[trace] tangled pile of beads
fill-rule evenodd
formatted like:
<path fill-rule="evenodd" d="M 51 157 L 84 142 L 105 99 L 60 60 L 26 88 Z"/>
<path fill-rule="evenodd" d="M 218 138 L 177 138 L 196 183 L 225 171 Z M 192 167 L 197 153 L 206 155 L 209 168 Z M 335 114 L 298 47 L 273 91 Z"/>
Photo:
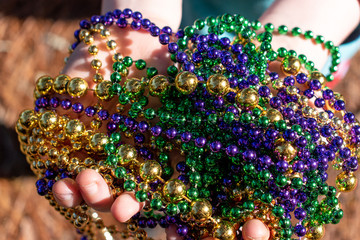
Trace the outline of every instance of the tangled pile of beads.
<path fill-rule="evenodd" d="M 142 17 L 141 13 L 126 9 L 108 13 L 104 16 L 93 16 L 90 21 L 84 19 L 75 33 L 77 41 L 71 46 L 72 51 L 82 41 L 93 58 L 91 65 L 95 87 L 91 90 L 84 79 L 60 75 L 55 78 L 44 76 L 37 80 L 35 92 L 35 109 L 22 112 L 16 126 L 21 147 L 32 169 L 39 179 L 36 183 L 38 193 L 46 197 L 54 207 L 70 221 L 86 239 L 95 239 L 98 230 L 108 239 L 119 236 L 123 238 L 149 239 L 144 228 L 167 227 L 171 224 L 177 225 L 177 233 L 187 239 L 198 239 L 208 235 L 221 239 L 237 239 L 241 234 L 241 226 L 249 219 L 258 218 L 269 226 L 272 239 L 321 239 L 324 234 L 324 224 L 339 222 L 343 215 L 338 200 L 339 193 L 353 190 L 357 183 L 354 173 L 358 168 L 360 128 L 353 113 L 346 111 L 342 96 L 325 87 L 325 83 L 333 79 L 331 74 L 325 78 L 304 55 L 283 48 L 273 51 L 271 43 L 275 27 L 269 23 L 263 27 L 258 21 L 250 22 L 241 16 L 225 14 L 216 18 L 209 17 L 173 34 L 169 27 L 160 28 Z M 85 168 L 95 169 L 103 176 L 115 197 L 125 191 L 134 191 L 137 201 L 146 203 L 144 209 L 128 221 L 126 231 L 113 226 L 106 226 L 94 210 L 85 205 L 69 208 L 59 206 L 52 195 L 52 185 L 61 178 L 74 178 Z M 157 70 L 141 59 L 135 60 L 116 52 L 117 44 L 111 37 L 109 25 L 116 25 L 121 29 L 146 30 L 168 48 L 173 64 L 167 68 L 167 75 L 159 75 Z M 339 61 L 339 50 L 333 43 L 308 31 L 304 33 L 298 27 L 289 32 L 286 26 L 280 26 L 276 32 L 310 39 L 328 49 L 333 59 L 330 72 L 334 72 Z M 99 49 L 93 42 L 96 35 L 101 35 L 113 57 L 113 73 L 108 81 L 99 73 L 102 63 L 97 57 Z M 327 184 L 329 163 L 340 172 L 336 179 L 336 188 Z M 98 103 L 85 107 L 81 101 L 91 91 Z M 144 74 L 139 73 L 137 78 L 128 78 L 129 69 L 134 65 L 137 70 L 147 70 Z M 170 164 L 172 151 L 178 154 L 180 160 L 174 169 Z M 274 62 L 280 62 L 281 70 L 272 73 L 268 67 Z M 226 32 L 235 34 L 234 40 L 220 36 Z M 151 103 L 153 97 L 159 98 L 160 104 L 154 107 Z M 116 107 L 110 107 L 109 102 L 117 102 Z M 205 28 L 206 34 L 197 33 Z"/>

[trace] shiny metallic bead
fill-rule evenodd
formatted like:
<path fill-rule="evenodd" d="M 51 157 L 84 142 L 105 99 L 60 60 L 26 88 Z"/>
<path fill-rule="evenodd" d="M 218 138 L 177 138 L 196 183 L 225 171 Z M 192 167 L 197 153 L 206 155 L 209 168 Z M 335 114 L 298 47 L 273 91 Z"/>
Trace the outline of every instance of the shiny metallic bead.
<path fill-rule="evenodd" d="M 193 92 L 196 88 L 198 84 L 198 80 L 195 74 L 191 72 L 185 71 L 178 73 L 175 79 L 175 83 L 176 89 L 180 92 L 184 94 L 189 94 Z"/>
<path fill-rule="evenodd" d="M 94 37 L 91 35 L 87 36 L 85 36 L 83 40 L 84 43 L 88 45 L 93 43 L 94 41 Z"/>
<path fill-rule="evenodd" d="M 38 93 L 40 92 L 36 90 L 36 89 L 35 87 L 33 94 L 34 98 L 37 99 L 43 96 L 42 95 L 41 93 Z"/>
<path fill-rule="evenodd" d="M 357 148 L 355 151 L 355 156 L 357 159 L 359 164 L 360 162 L 360 148 Z"/>
<path fill-rule="evenodd" d="M 117 45 L 115 41 L 114 40 L 110 40 L 106 42 L 106 45 L 109 50 L 111 50 L 115 49 Z"/>
<path fill-rule="evenodd" d="M 269 84 L 271 81 L 271 77 L 269 75 L 265 75 L 264 79 L 260 82 L 264 85 L 265 85 Z"/>
<path fill-rule="evenodd" d="M 224 221 L 221 221 L 215 229 L 215 230 L 213 234 L 214 237 L 221 240 L 234 240 L 236 237 L 236 232 L 232 224 L 228 222 Z"/>
<path fill-rule="evenodd" d="M 196 220 L 203 221 L 207 220 L 212 214 L 212 206 L 210 202 L 208 200 L 204 199 L 195 199 L 191 204 L 191 214 Z"/>
<path fill-rule="evenodd" d="M 101 67 L 102 66 L 102 62 L 98 59 L 93 59 L 91 62 L 91 67 L 97 70 L 99 70 Z"/>
<path fill-rule="evenodd" d="M 338 189 L 342 192 L 349 192 L 355 189 L 357 185 L 357 179 L 353 172 L 341 172 L 336 178 L 336 185 Z"/>
<path fill-rule="evenodd" d="M 49 158 L 54 159 L 56 159 L 58 157 L 59 153 L 57 149 L 55 148 L 51 148 L 50 150 L 49 148 L 48 154 Z"/>
<path fill-rule="evenodd" d="M 94 27 L 94 31 L 99 32 L 104 29 L 105 29 L 105 26 L 101 23 L 97 23 Z"/>
<path fill-rule="evenodd" d="M 75 139 L 83 135 L 84 135 L 85 127 L 83 123 L 76 119 L 72 119 L 67 122 L 64 128 L 65 132 L 66 135 L 71 139 Z"/>
<path fill-rule="evenodd" d="M 53 90 L 57 93 L 62 94 L 66 92 L 68 82 L 70 81 L 70 77 L 64 74 L 60 75 L 58 75 L 54 80 L 53 86 Z"/>
<path fill-rule="evenodd" d="M 145 230 L 141 229 L 137 231 L 136 232 L 134 238 L 134 240 L 146 240 L 147 238 L 147 232 Z"/>
<path fill-rule="evenodd" d="M 301 63 L 299 59 L 295 57 L 291 56 L 286 56 L 282 61 L 280 66 L 282 71 L 287 75 L 295 75 L 300 71 L 301 67 Z"/>
<path fill-rule="evenodd" d="M 104 79 L 103 75 L 99 73 L 96 73 L 95 75 L 94 73 L 93 80 L 95 83 L 99 83 L 103 81 Z"/>
<path fill-rule="evenodd" d="M 255 107 L 258 104 L 259 100 L 259 96 L 257 91 L 251 88 L 248 88 L 244 89 L 236 95 L 236 102 L 243 107 L 251 109 Z"/>
<path fill-rule="evenodd" d="M 97 54 L 99 50 L 97 46 L 93 45 L 91 45 L 90 47 L 89 45 L 88 52 L 92 55 L 96 55 Z"/>
<path fill-rule="evenodd" d="M 320 72 L 318 71 L 313 71 L 315 72 L 311 72 L 310 76 L 309 74 L 309 79 L 312 80 L 318 80 L 321 84 L 322 86 L 326 86 L 325 85 L 327 81 L 326 77 Z"/>
<path fill-rule="evenodd" d="M 137 156 L 137 152 L 134 146 L 127 144 L 123 144 L 117 149 L 117 153 L 120 161 L 120 163 L 125 164 L 130 163 L 128 162 L 132 161 L 136 160 Z"/>
<path fill-rule="evenodd" d="M 149 86 L 149 90 L 151 95 L 153 95 L 158 96 L 163 94 L 167 91 L 169 87 L 169 83 L 168 78 L 162 75 L 156 75 L 150 79 Z"/>
<path fill-rule="evenodd" d="M 309 106 L 305 106 L 302 111 L 303 115 L 306 117 L 314 117 L 314 115 L 316 112 L 317 111 L 313 108 Z"/>
<path fill-rule="evenodd" d="M 101 36 L 105 38 L 105 37 L 109 37 L 110 35 L 110 31 L 107 29 L 102 29 L 100 32 Z"/>
<path fill-rule="evenodd" d="M 340 118 L 336 117 L 333 117 L 331 120 L 331 126 L 336 129 L 340 129 L 342 127 L 343 123 L 343 122 Z"/>
<path fill-rule="evenodd" d="M 133 78 L 132 78 L 125 81 L 124 86 L 125 92 L 130 94 L 131 95 L 137 95 L 142 93 L 143 91 L 143 87 L 139 79 Z"/>
<path fill-rule="evenodd" d="M 127 223 L 127 229 L 132 232 L 134 232 L 138 229 L 138 225 L 137 222 L 133 221 L 131 221 Z"/>
<path fill-rule="evenodd" d="M 82 29 L 79 33 L 79 37 L 81 41 L 85 38 L 85 37 L 90 35 L 90 31 L 86 29 Z"/>
<path fill-rule="evenodd" d="M 51 111 L 47 111 L 43 113 L 42 113 L 39 120 L 39 125 L 41 129 L 46 131 L 50 131 L 57 127 L 58 118 L 56 114 L 57 113 L 55 113 Z"/>
<path fill-rule="evenodd" d="M 323 238 L 325 234 L 325 227 L 322 225 L 318 225 L 320 226 L 311 227 L 307 232 L 305 236 L 306 239 L 309 240 L 319 240 Z"/>
<path fill-rule="evenodd" d="M 90 127 L 96 130 L 97 129 L 98 129 L 102 126 L 102 122 L 99 120 L 95 119 L 90 122 Z"/>
<path fill-rule="evenodd" d="M 227 78 L 224 76 L 220 74 L 214 74 L 209 77 L 206 84 L 206 87 L 209 93 L 215 95 L 223 95 L 227 93 L 229 89 L 230 86 Z"/>
<path fill-rule="evenodd" d="M 285 160 L 289 162 L 290 161 L 297 155 L 297 150 L 290 142 L 282 141 L 276 146 L 275 150 L 275 154 L 276 152 L 280 158 Z"/>
<path fill-rule="evenodd" d="M 318 115 L 319 120 L 324 123 L 327 123 L 329 120 L 329 116 L 328 112 L 320 112 Z"/>
<path fill-rule="evenodd" d="M 85 37 L 90 35 L 90 31 L 86 29 L 82 29 L 79 33 L 79 39 L 82 41 Z"/>
<path fill-rule="evenodd" d="M 296 95 L 298 92 L 298 88 L 295 86 L 288 86 L 286 89 L 287 94 L 290 95 Z"/>
<path fill-rule="evenodd" d="M 104 100 L 109 100 L 111 97 L 109 90 L 112 85 L 111 81 L 103 81 L 96 85 L 95 90 L 95 94 L 99 99 Z"/>
<path fill-rule="evenodd" d="M 22 128 L 25 128 L 23 129 L 28 130 L 34 126 L 37 121 L 37 117 L 34 111 L 32 110 L 26 110 L 21 113 L 19 118 L 19 122 Z"/>
<path fill-rule="evenodd" d="M 114 53 L 116 54 L 113 54 L 112 58 L 114 62 L 119 61 L 121 61 L 123 58 L 122 54 L 118 53 Z"/>
<path fill-rule="evenodd" d="M 148 181 L 154 180 L 159 177 L 161 176 L 162 170 L 161 166 L 157 161 L 151 160 L 149 160 L 141 164 L 139 171 L 140 172 L 140 176 L 143 180 Z"/>
<path fill-rule="evenodd" d="M 88 88 L 88 84 L 87 83 L 84 79 L 80 78 L 74 78 L 70 80 L 67 86 L 67 92 L 73 97 L 79 97 L 84 96 Z"/>
<path fill-rule="evenodd" d="M 19 119 L 16 123 L 15 129 L 17 134 L 20 136 L 26 136 L 27 134 L 27 132 L 25 128 L 23 128 L 23 127 L 19 121 Z"/>
<path fill-rule="evenodd" d="M 52 88 L 52 86 L 54 81 L 51 77 L 47 76 L 43 76 L 39 78 L 36 83 L 36 89 L 40 94 L 45 95 L 49 93 Z"/>
<path fill-rule="evenodd" d="M 309 101 L 309 100 L 305 95 L 304 97 L 303 95 L 299 97 L 298 102 L 300 104 L 304 106 L 307 106 Z"/>
<path fill-rule="evenodd" d="M 293 109 L 291 110 L 297 111 L 298 110 L 298 106 L 295 102 L 291 102 L 287 104 L 287 107 Z"/>
<path fill-rule="evenodd" d="M 108 139 L 105 133 L 96 133 L 90 136 L 89 144 L 92 150 L 98 152 L 103 150 L 106 143 L 108 143 Z"/>
<path fill-rule="evenodd" d="M 170 179 L 165 183 L 162 191 L 163 195 L 167 200 L 168 201 L 172 202 L 176 202 L 180 200 L 185 196 L 186 192 L 186 187 L 182 181 L 177 179 Z"/>
<path fill-rule="evenodd" d="M 283 120 L 283 116 L 282 115 L 278 110 L 271 108 L 269 108 L 266 112 L 266 116 L 269 120 L 272 123 L 282 120 Z"/>
<path fill-rule="evenodd" d="M 284 82 L 283 79 L 277 79 L 272 82 L 272 86 L 275 90 L 279 90 L 280 89 L 284 86 Z"/>

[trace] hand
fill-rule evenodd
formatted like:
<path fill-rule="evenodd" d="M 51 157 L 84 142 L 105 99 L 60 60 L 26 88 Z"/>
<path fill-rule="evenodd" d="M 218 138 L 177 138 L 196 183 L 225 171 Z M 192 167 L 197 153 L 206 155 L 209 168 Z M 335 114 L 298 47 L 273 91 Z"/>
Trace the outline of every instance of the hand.
<path fill-rule="evenodd" d="M 69 178 L 63 179 L 55 183 L 53 187 L 54 197 L 60 205 L 67 207 L 74 207 L 85 201 L 87 205 L 99 211 L 110 211 L 113 217 L 120 222 L 125 222 L 144 207 L 144 203 L 140 203 L 136 200 L 133 192 L 125 192 L 115 199 L 113 198 L 105 181 L 100 174 L 93 170 L 88 169 L 79 173 L 75 180 Z M 169 64 L 169 57 L 167 53 L 167 48 L 159 44 L 157 38 L 151 37 L 148 33 L 130 30 L 117 30 L 117 27 L 110 27 L 111 39 L 114 39 L 118 45 L 117 51 L 123 54 L 123 56 L 130 56 L 134 59 L 143 59 L 147 62 L 148 66 L 155 66 L 160 73 L 166 74 L 166 68 Z M 175 29 L 179 26 L 181 10 L 181 2 L 173 3 L 165 7 L 168 11 L 152 8 L 160 5 L 152 2 L 150 7 L 148 1 L 135 0 L 126 5 L 122 6 L 126 1 L 119 3 L 115 1 L 104 1 L 103 6 L 104 11 L 117 8 L 123 9 L 127 7 L 141 11 L 144 17 L 148 18 L 156 23 L 160 27 L 167 25 Z M 88 80 L 90 88 L 92 83 L 91 78 L 93 73 L 89 71 L 90 67 L 90 63 L 92 59 L 87 52 L 87 46 L 83 45 L 79 45 L 71 57 L 63 72 L 63 73 L 73 77 L 78 76 Z M 243 233 L 244 239 L 269 239 L 270 234 L 268 228 L 259 220 L 250 220 L 243 226 Z M 97 58 L 102 61 L 102 65 L 101 72 L 107 80 L 110 78 L 112 62 L 109 51 L 104 47 L 99 46 L 100 50 Z M 176 233 L 175 229 L 171 227 L 167 231 L 167 239 L 182 239 Z M 80 99 L 83 104 L 93 102 L 94 98 L 89 94 L 85 97 Z M 161 2 L 162 6 L 168 1 L 155 0 L 155 2 Z M 110 105 L 116 105 L 117 100 L 109 102 Z M 81 121 L 87 123 L 85 118 L 80 117 Z M 205 238 L 209 240 L 214 238 Z"/>

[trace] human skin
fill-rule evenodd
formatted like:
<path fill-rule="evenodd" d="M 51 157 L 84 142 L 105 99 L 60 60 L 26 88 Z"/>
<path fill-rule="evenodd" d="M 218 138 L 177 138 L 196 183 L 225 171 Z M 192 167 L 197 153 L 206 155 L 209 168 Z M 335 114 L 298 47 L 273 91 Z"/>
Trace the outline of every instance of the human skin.
<path fill-rule="evenodd" d="M 340 44 L 359 22 L 359 5 L 357 0 L 340 1 L 336 0 L 303 0 L 300 5 L 298 0 L 278 0 L 268 9 L 260 19 L 262 23 L 270 22 L 277 26 L 284 24 L 291 28 L 297 26 L 304 30 L 313 30 L 315 34 L 321 34 L 327 39 L 332 40 L 336 44 Z M 75 179 L 64 179 L 57 182 L 53 187 L 54 196 L 58 203 L 66 207 L 73 207 L 84 201 L 91 207 L 100 211 L 109 211 L 118 222 L 125 222 L 142 208 L 143 204 L 136 201 L 133 193 L 129 192 L 122 193 L 119 197 L 113 199 L 108 187 L 103 178 L 96 171 L 88 169 L 81 172 Z M 149 65 L 157 67 L 160 73 L 166 73 L 166 68 L 168 61 L 167 49 L 159 44 L 157 38 L 151 37 L 145 32 L 126 30 L 116 31 L 111 28 L 111 38 L 116 40 L 118 44 L 118 51 L 125 56 L 130 56 L 134 59 L 145 59 Z M 169 26 L 174 30 L 180 26 L 182 0 L 121 0 L 104 0 L 102 7 L 103 14 L 114 9 L 120 9 L 129 8 L 141 12 L 144 17 L 148 18 L 159 26 Z M 275 50 L 281 46 L 305 54 L 309 59 L 313 60 L 319 69 L 323 66 L 328 56 L 327 52 L 319 46 L 310 41 L 299 38 L 293 38 L 286 36 L 275 36 L 272 44 Z M 79 45 L 62 72 L 71 76 L 78 76 L 87 80 L 90 86 L 92 73 L 89 69 L 91 58 L 88 53 L 86 45 Z M 243 236 L 245 240 L 264 240 L 269 239 L 269 229 L 259 220 L 254 219 L 247 222 L 243 227 Z M 110 53 L 104 49 L 99 53 L 98 57 L 103 63 L 101 70 L 106 80 L 110 79 L 111 69 L 111 61 L 107 61 Z M 171 228 L 167 233 L 167 239 L 181 239 Z M 88 96 L 84 101 L 93 101 Z M 205 238 L 209 240 L 214 238 Z"/>

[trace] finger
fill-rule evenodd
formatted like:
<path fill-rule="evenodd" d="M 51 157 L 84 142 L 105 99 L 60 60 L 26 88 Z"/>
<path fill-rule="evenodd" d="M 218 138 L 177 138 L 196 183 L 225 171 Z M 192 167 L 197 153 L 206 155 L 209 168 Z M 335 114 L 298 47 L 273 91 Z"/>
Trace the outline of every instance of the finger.
<path fill-rule="evenodd" d="M 125 192 L 123 193 L 117 197 L 112 206 L 111 209 L 112 214 L 117 221 L 121 222 L 125 222 L 138 212 L 144 207 L 144 203 L 141 203 L 137 201 L 133 192 Z"/>
<path fill-rule="evenodd" d="M 165 229 L 166 235 L 166 239 L 169 240 L 182 240 L 183 238 L 177 234 L 177 227 L 174 225 L 172 225 Z"/>
<path fill-rule="evenodd" d="M 80 192 L 83 198 L 88 205 L 93 208 L 100 211 L 109 211 L 111 206 L 113 202 L 113 199 L 108 186 L 102 176 L 94 170 L 87 169 L 81 172 L 80 172 L 76 179 Z"/>
<path fill-rule="evenodd" d="M 244 225 L 242 229 L 242 233 L 244 240 L 268 240 L 270 236 L 270 232 L 267 226 L 261 221 L 257 219 L 254 219 L 247 221 Z"/>
<path fill-rule="evenodd" d="M 82 201 L 83 200 L 80 194 L 78 187 L 76 183 L 73 179 L 67 178 L 66 178 L 56 182 L 53 186 L 53 192 L 55 200 L 62 206 L 67 207 L 73 207 L 79 205 Z"/>

